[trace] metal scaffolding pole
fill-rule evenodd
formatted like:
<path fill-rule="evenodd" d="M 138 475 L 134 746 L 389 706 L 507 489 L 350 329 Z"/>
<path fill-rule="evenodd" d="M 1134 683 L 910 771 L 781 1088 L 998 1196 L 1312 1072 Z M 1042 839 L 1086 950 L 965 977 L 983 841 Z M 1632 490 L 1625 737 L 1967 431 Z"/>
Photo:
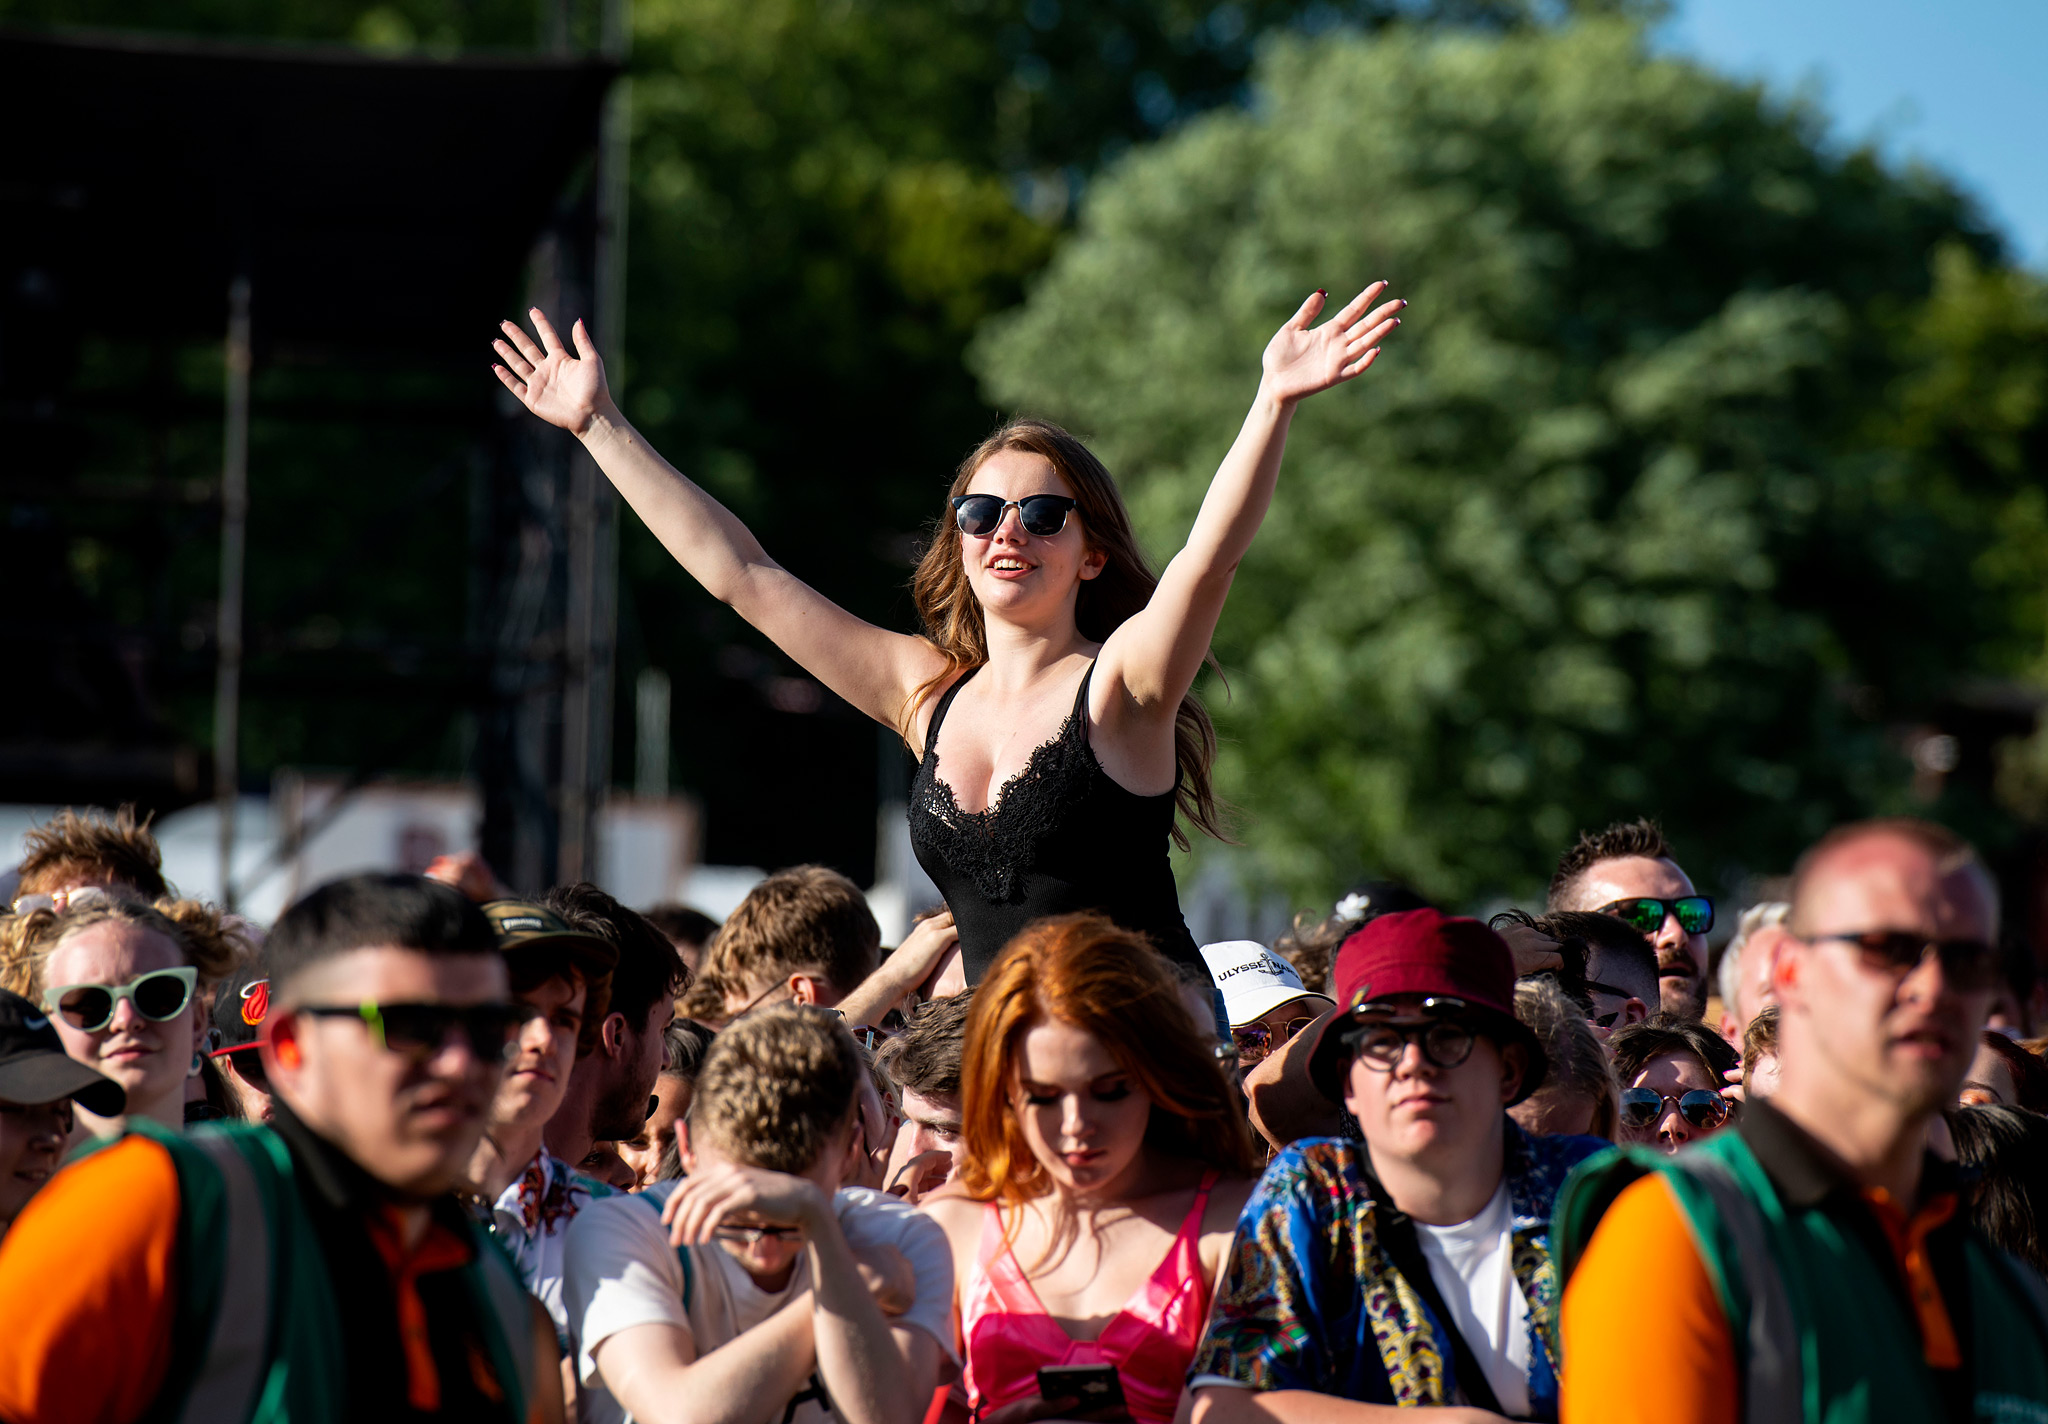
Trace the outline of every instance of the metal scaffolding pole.
<path fill-rule="evenodd" d="M 240 275 L 230 285 L 227 335 L 220 592 L 217 626 L 217 661 L 214 763 L 214 791 L 217 808 L 220 899 L 225 908 L 235 908 L 233 866 L 238 788 L 239 697 L 243 644 L 243 612 L 248 502 L 247 475 L 251 364 L 251 283 Z"/>
<path fill-rule="evenodd" d="M 566 639 L 559 878 L 566 881 L 598 879 L 602 873 L 599 839 L 600 818 L 610 789 L 617 616 L 617 495 L 580 446 L 571 456 L 568 518 Z M 629 80 L 620 79 L 607 98 L 598 139 L 590 281 L 593 330 L 617 396 L 624 378 L 622 332 L 630 110 Z M 602 49 L 607 58 L 623 61 L 629 40 L 631 0 L 605 0 L 602 16 Z"/>

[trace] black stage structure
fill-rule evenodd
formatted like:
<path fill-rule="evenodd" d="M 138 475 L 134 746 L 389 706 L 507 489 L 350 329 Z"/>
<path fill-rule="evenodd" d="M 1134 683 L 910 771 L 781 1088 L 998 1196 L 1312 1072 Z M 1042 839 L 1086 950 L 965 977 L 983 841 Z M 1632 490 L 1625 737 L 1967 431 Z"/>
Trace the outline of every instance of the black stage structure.
<path fill-rule="evenodd" d="M 388 58 L 329 48 L 231 47 L 152 37 L 0 32 L 0 85 L 15 142 L 0 175 L 0 548 L 11 621 L 12 694 L 0 706 L 0 800 L 49 804 L 136 802 L 157 811 L 234 794 L 246 766 L 351 758 L 356 779 L 433 766 L 472 776 L 485 790 L 484 854 L 524 890 L 592 873 L 595 814 L 611 780 L 616 559 L 614 496 L 573 442 L 521 413 L 488 374 L 493 323 L 537 301 L 566 322 L 584 315 L 610 355 L 621 328 L 623 128 L 607 101 L 619 64 L 599 56 Z"/>

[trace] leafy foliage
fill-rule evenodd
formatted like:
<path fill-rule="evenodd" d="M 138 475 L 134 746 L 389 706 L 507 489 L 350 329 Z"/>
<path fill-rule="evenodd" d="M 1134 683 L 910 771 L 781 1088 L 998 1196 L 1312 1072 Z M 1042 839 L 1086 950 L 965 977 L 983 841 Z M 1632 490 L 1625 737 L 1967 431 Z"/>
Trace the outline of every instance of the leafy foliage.
<path fill-rule="evenodd" d="M 1230 684 L 1209 691 L 1225 742 L 1220 781 L 1248 814 L 1246 836 L 1265 877 L 1317 897 L 1364 869 L 1395 874 L 1448 901 L 1533 890 L 1576 828 L 1643 812 L 1662 816 L 1689 862 L 1713 875 L 1780 866 L 1820 828 L 1845 816 L 1905 804 L 1909 769 L 1886 727 L 1922 712 L 1986 659 L 2013 615 L 1972 577 L 1997 509 L 2039 497 L 2040 380 L 1978 389 L 1973 374 L 2044 350 L 2040 330 L 1997 321 L 2000 285 L 2020 285 L 1965 202 L 1926 173 L 1888 171 L 1869 152 L 1831 152 L 1816 115 L 1678 60 L 1650 58 L 1633 23 L 1598 20 L 1495 37 L 1405 31 L 1278 41 L 1262 58 L 1250 108 L 1210 115 L 1105 175 L 1026 307 L 991 324 L 974 354 L 991 397 L 1074 424 L 1120 473 L 1156 551 L 1176 548 L 1254 384 L 1260 343 L 1312 286 L 1347 291 L 1383 275 L 1414 302 L 1405 326 L 1366 378 L 1302 408 L 1272 516 L 1241 571 L 1216 644 Z M 2041 550 L 2012 551 L 2021 584 Z"/>

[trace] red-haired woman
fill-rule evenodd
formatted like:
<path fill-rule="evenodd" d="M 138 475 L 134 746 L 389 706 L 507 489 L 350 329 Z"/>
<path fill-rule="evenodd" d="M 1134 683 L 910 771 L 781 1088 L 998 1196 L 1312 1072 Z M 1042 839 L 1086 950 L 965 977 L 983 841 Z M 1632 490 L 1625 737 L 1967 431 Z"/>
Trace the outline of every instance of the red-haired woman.
<path fill-rule="evenodd" d="M 965 1391 L 979 1424 L 1009 1424 L 1092 1411 L 1074 1396 L 1041 1397 L 1038 1371 L 1045 1367 L 1113 1367 L 1124 1412 L 1140 1424 L 1171 1424 L 1236 1222 L 1259 1168 L 1240 1104 L 1214 1057 L 1214 1042 L 1192 1022 L 1171 967 L 1140 939 L 1093 914 L 1040 921 L 1009 944 L 975 993 L 962 1061 L 963 1164 L 958 1182 L 923 1206 L 945 1228 L 953 1248 Z"/>
<path fill-rule="evenodd" d="M 611 401 L 601 361 L 579 320 L 572 354 L 540 311 L 530 312 L 539 340 L 505 321 L 496 375 L 535 415 L 572 432 L 682 567 L 834 692 L 899 735 L 922 758 L 910 814 L 913 847 L 956 917 L 969 980 L 974 983 L 1006 942 L 1036 917 L 1092 909 L 1145 934 L 1175 959 L 1199 962 L 1178 906 L 1167 856 L 1177 814 L 1215 835 L 1214 731 L 1192 692 L 1232 580 L 1271 502 L 1291 417 L 1300 400 L 1364 372 L 1397 322 L 1398 300 L 1372 307 L 1387 285 L 1375 282 L 1319 327 L 1326 294 L 1315 292 L 1268 343 L 1254 406 L 1213 480 L 1184 548 L 1156 578 L 1142 556 L 1110 475 L 1075 437 L 1043 421 L 1013 421 L 980 445 L 959 468 L 949 492 L 951 525 L 932 540 L 912 583 L 925 637 L 893 633 L 852 616 L 778 566 L 737 518 L 653 451 Z"/>

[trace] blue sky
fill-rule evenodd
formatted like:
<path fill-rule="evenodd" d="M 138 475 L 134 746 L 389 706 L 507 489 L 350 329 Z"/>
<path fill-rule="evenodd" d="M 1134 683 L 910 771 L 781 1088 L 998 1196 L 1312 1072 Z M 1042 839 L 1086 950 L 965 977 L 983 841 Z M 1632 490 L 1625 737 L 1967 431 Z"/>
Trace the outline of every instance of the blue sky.
<path fill-rule="evenodd" d="M 1676 0 L 1674 16 L 1661 33 L 1661 43 L 1734 75 L 1764 79 L 1781 92 L 1817 82 L 1823 109 L 1833 116 L 1836 136 L 1851 140 L 1875 139 L 1890 157 L 1918 157 L 1944 170 L 1980 201 L 2021 258 L 2037 269 L 2048 269 L 2048 0 Z"/>

